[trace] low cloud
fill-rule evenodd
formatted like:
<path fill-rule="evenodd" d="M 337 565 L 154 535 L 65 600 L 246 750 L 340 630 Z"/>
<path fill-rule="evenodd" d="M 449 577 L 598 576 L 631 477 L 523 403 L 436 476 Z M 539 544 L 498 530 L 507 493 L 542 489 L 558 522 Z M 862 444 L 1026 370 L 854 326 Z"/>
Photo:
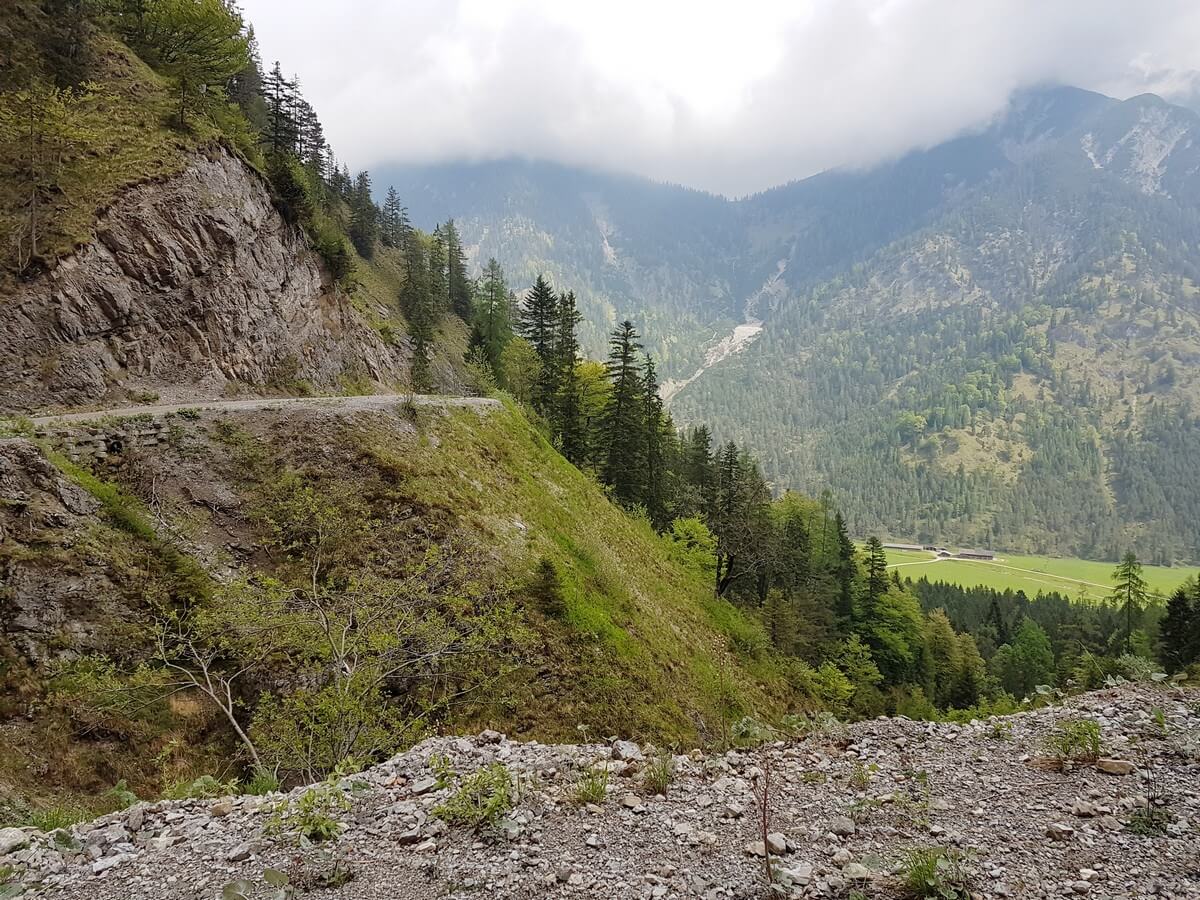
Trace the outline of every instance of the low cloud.
<path fill-rule="evenodd" d="M 835 166 L 864 166 L 944 139 L 994 117 L 1014 90 L 1043 83 L 1071 84 L 1122 97 L 1151 90 L 1194 103 L 1200 62 L 1200 5 L 1188 0 L 1152 0 L 1134 6 L 1123 0 L 837 0 L 750 0 L 718 6 L 679 0 L 404 0 L 347 0 L 312 11 L 287 0 L 243 0 L 268 65 L 276 58 L 300 77 L 305 94 L 319 111 L 335 150 L 354 168 L 519 155 L 638 173 L 729 194 L 747 193 Z"/>

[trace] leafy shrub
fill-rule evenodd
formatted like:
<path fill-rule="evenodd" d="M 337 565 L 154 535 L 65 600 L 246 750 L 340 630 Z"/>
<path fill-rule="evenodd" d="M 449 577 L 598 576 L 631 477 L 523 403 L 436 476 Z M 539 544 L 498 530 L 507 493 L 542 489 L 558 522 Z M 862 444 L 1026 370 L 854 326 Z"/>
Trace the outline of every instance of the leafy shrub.
<path fill-rule="evenodd" d="M 510 774 L 505 766 L 499 763 L 493 763 L 462 779 L 455 792 L 446 802 L 435 808 L 435 814 L 451 824 L 462 825 L 477 829 L 494 823 L 512 807 L 511 784 Z"/>
<path fill-rule="evenodd" d="M 668 556 L 675 561 L 695 571 L 707 575 L 715 571 L 716 561 L 716 540 L 701 517 L 679 518 L 672 521 L 670 530 L 663 534 L 662 539 L 666 544 Z"/>
<path fill-rule="evenodd" d="M 900 864 L 900 876 L 905 890 L 909 896 L 917 898 L 942 898 L 946 900 L 969 897 L 969 875 L 960 854 L 937 847 L 911 849 L 907 852 Z"/>
<path fill-rule="evenodd" d="M 1101 750 L 1101 737 L 1099 725 L 1094 719 L 1067 719 L 1057 724 L 1053 730 L 1045 739 L 1045 748 L 1048 755 L 1062 763 L 1071 760 L 1086 762 L 1093 762 L 1099 757 Z"/>
<path fill-rule="evenodd" d="M 989 725 L 991 737 L 997 740 L 1002 740 L 1006 741 L 1010 739 L 1013 729 L 1013 725 L 1011 721 L 1007 719 L 997 718 L 990 721 Z"/>
<path fill-rule="evenodd" d="M 1127 653 L 1117 658 L 1115 665 L 1118 672 L 1129 681 L 1148 683 L 1154 681 L 1159 669 L 1152 660 L 1139 655 Z"/>
<path fill-rule="evenodd" d="M 609 780 L 609 773 L 607 768 L 603 765 L 589 768 L 574 787 L 574 799 L 580 805 L 592 804 L 597 805 L 602 804 L 606 799 Z"/>
<path fill-rule="evenodd" d="M 105 795 L 105 799 L 109 805 L 113 806 L 115 810 L 124 810 L 139 802 L 138 796 L 129 789 L 125 779 L 120 779 Z"/>
<path fill-rule="evenodd" d="M 276 834 L 292 831 L 296 832 L 301 840 L 315 843 L 330 840 L 337 837 L 343 827 L 339 816 L 350 808 L 350 801 L 336 785 L 330 782 L 324 782 L 307 789 L 295 800 L 285 799 L 276 806 L 266 828 L 267 833 Z"/>

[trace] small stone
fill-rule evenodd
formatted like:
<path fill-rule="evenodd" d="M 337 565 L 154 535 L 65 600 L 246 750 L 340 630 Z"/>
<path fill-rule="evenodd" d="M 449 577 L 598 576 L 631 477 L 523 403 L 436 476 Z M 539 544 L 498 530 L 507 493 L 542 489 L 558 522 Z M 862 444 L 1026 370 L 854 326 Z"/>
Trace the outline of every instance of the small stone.
<path fill-rule="evenodd" d="M 230 862 L 241 862 L 249 859 L 253 852 L 253 846 L 248 842 L 242 842 L 226 854 L 226 860 Z"/>
<path fill-rule="evenodd" d="M 1097 814 L 1097 810 L 1095 804 L 1085 800 L 1076 800 L 1073 805 L 1071 811 L 1076 817 L 1085 818 L 1094 818 Z"/>
<path fill-rule="evenodd" d="M 18 828 L 12 827 L 0 828 L 0 856 L 4 856 L 26 846 L 28 842 L 28 838 L 24 831 Z"/>
<path fill-rule="evenodd" d="M 741 818 L 745 812 L 745 808 L 742 804 L 735 802 L 729 802 L 723 806 L 720 815 L 724 818 L 733 818 L 731 819 Z"/>
<path fill-rule="evenodd" d="M 840 866 L 844 866 L 853 860 L 853 854 L 847 848 L 841 848 L 836 851 L 832 858 L 833 862 Z"/>
<path fill-rule="evenodd" d="M 126 818 L 126 825 L 130 832 L 136 832 L 140 830 L 144 822 L 144 808 L 143 804 L 137 804 L 128 811 Z"/>
<path fill-rule="evenodd" d="M 844 816 L 834 817 L 830 824 L 830 831 L 837 836 L 846 837 L 856 834 L 856 826 L 851 818 Z"/>
<path fill-rule="evenodd" d="M 582 886 L 585 882 L 584 876 L 579 873 L 572 873 L 568 876 L 567 883 L 572 886 Z"/>
<path fill-rule="evenodd" d="M 123 863 L 129 858 L 127 855 L 117 855 L 100 859 L 94 862 L 91 867 L 92 873 L 98 875 Z"/>
<path fill-rule="evenodd" d="M 619 740 L 614 743 L 612 750 L 613 759 L 624 761 L 640 761 L 644 758 L 641 750 L 636 743 L 629 741 Z"/>
<path fill-rule="evenodd" d="M 572 869 L 568 866 L 560 866 L 556 871 L 555 878 L 558 883 L 568 883 L 569 880 L 573 873 Z"/>
<path fill-rule="evenodd" d="M 1101 758 L 1096 761 L 1095 766 L 1097 770 L 1106 774 L 1119 776 L 1130 775 L 1136 770 L 1136 766 L 1131 762 L 1123 760 L 1108 758 Z"/>
<path fill-rule="evenodd" d="M 216 817 L 225 817 L 230 815 L 233 811 L 233 802 L 227 799 L 219 801 L 211 806 L 209 810 L 211 816 Z"/>
<path fill-rule="evenodd" d="M 782 855 L 788 852 L 788 844 L 786 838 L 782 833 L 772 832 L 767 835 L 766 845 L 772 854 Z"/>
<path fill-rule="evenodd" d="M 642 803 L 639 797 L 631 793 L 626 793 L 621 797 L 619 802 L 621 806 L 632 810 L 642 806 Z"/>
<path fill-rule="evenodd" d="M 1079 880 L 1071 883 L 1071 889 L 1074 893 L 1082 895 L 1088 894 L 1092 887 L 1091 883 L 1085 880 Z"/>
<path fill-rule="evenodd" d="M 438 786 L 439 782 L 436 777 L 428 776 L 419 779 L 414 782 L 411 787 L 411 793 L 415 796 L 421 796 L 435 790 Z"/>
<path fill-rule="evenodd" d="M 766 849 L 764 843 L 761 841 L 754 841 L 745 845 L 744 852 L 750 855 L 761 857 L 766 857 Z"/>
<path fill-rule="evenodd" d="M 604 846 L 603 840 L 596 833 L 592 833 L 585 839 L 585 843 L 589 848 L 598 849 Z"/>
<path fill-rule="evenodd" d="M 870 878 L 870 870 L 861 863 L 852 862 L 843 869 L 843 873 L 846 878 L 852 880 L 866 880 Z"/>
<path fill-rule="evenodd" d="M 415 852 L 424 853 L 431 852 L 437 849 L 437 842 L 431 839 L 427 839 L 415 847 Z"/>
<path fill-rule="evenodd" d="M 1063 841 L 1070 840 L 1074 834 L 1074 830 L 1071 826 L 1064 823 L 1052 823 L 1046 827 L 1046 835 L 1054 840 Z"/>

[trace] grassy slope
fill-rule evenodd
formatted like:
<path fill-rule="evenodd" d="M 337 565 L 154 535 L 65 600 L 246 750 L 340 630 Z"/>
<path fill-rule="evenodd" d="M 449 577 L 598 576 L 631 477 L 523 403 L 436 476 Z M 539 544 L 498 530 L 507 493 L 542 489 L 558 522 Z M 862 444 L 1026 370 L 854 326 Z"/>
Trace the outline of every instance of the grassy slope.
<path fill-rule="evenodd" d="M 720 739 L 729 722 L 745 714 L 774 719 L 787 710 L 789 689 L 768 652 L 762 628 L 713 595 L 708 578 L 671 560 L 664 542 L 647 526 L 612 505 L 595 482 L 562 459 L 516 407 L 481 415 L 467 409 L 443 415 L 421 412 L 416 431 L 395 416 L 259 413 L 252 419 L 229 419 L 238 432 L 272 454 L 272 459 L 335 491 L 346 486 L 415 516 L 414 533 L 468 537 L 494 551 L 484 579 L 514 588 L 530 641 L 521 670 L 443 726 L 465 732 L 487 726 L 538 739 L 575 739 L 582 724 L 594 735 L 619 734 L 687 746 Z M 226 730 L 206 703 L 184 694 L 151 716 L 98 716 L 48 697 L 49 672 L 34 672 L 11 656 L 0 660 L 0 684 L 12 701 L 0 710 L 0 823 L 23 820 L 23 806 L 105 809 L 107 789 L 121 779 L 144 798 L 208 772 L 224 778 L 238 774 Z M 55 460 L 69 476 L 107 502 L 82 533 L 58 545 L 29 545 L 19 563 L 66 579 L 100 567 L 109 574 L 111 600 L 121 612 L 100 623 L 116 654 L 134 654 L 128 624 L 146 618 L 144 597 L 179 598 L 194 584 L 194 564 L 153 532 L 155 520 L 128 491 L 120 493 L 59 457 Z M 183 471 L 177 485 L 194 484 L 199 472 L 217 491 L 234 484 L 243 501 L 234 523 L 253 507 L 257 485 L 238 479 L 237 449 L 209 438 L 213 423 L 178 418 L 179 430 L 190 434 L 155 452 L 163 469 Z M 220 557 L 231 536 L 194 502 L 175 503 L 169 478 L 158 483 L 160 511 L 190 543 Z M 568 610 L 564 621 L 549 618 L 523 599 L 523 587 L 543 556 L 558 564 Z M 396 565 L 418 546 L 395 546 Z M 235 538 L 256 545 L 252 531 Z"/>
<path fill-rule="evenodd" d="M 748 711 L 768 716 L 781 711 L 784 686 L 766 653 L 763 631 L 726 602 L 715 600 L 707 577 L 677 565 L 647 523 L 630 518 L 609 502 L 598 485 L 562 458 L 512 405 L 481 419 L 472 411 L 460 411 L 433 421 L 419 451 L 388 460 L 405 472 L 405 488 L 416 500 L 457 516 L 456 527 L 506 549 L 516 570 L 529 573 L 542 556 L 554 560 L 561 575 L 568 608 L 567 629 L 536 619 L 548 664 L 520 707 L 509 712 L 507 725 L 523 735 L 566 738 L 582 723 L 601 733 L 631 733 L 650 738 L 687 741 L 714 737 L 722 718 Z"/>
<path fill-rule="evenodd" d="M 902 577 L 916 579 L 925 577 L 932 581 L 942 581 L 966 586 L 985 586 L 1001 590 L 1022 590 L 1029 594 L 1054 591 L 1083 599 L 1096 599 L 1109 594 L 1114 563 L 1065 558 L 1001 554 L 994 563 L 959 560 L 932 561 L 927 553 L 887 550 L 889 566 L 897 568 Z M 1167 595 L 1187 578 L 1200 573 L 1199 568 L 1144 566 L 1144 576 L 1151 590 Z"/>

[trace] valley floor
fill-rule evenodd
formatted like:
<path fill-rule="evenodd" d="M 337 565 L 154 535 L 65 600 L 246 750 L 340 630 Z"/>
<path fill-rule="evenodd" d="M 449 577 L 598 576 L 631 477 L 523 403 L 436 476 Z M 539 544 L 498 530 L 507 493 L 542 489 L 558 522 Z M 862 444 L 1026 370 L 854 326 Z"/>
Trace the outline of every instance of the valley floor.
<path fill-rule="evenodd" d="M 982 586 L 998 590 L 1021 590 L 1031 597 L 1040 592 L 1056 592 L 1072 597 L 1091 600 L 1101 599 L 1111 594 L 1114 563 L 1068 558 L 998 554 L 994 562 L 935 557 L 930 552 L 887 550 L 888 569 L 898 569 L 902 578 L 926 578 L 932 582 L 941 581 L 966 587 Z M 1187 579 L 1200 574 L 1200 568 L 1145 565 L 1142 573 L 1151 591 L 1168 596 Z"/>
<path fill-rule="evenodd" d="M 652 767 L 652 749 L 629 744 L 571 746 L 512 742 L 491 731 L 472 738 L 432 738 L 390 761 L 338 783 L 348 808 L 338 816 L 346 826 L 331 848 L 353 875 L 350 882 L 318 892 L 323 897 L 368 900 L 471 896 L 503 897 L 746 898 L 765 895 L 753 783 L 762 770 L 770 771 L 770 843 L 776 845 L 776 876 L 785 896 L 896 896 L 898 864 L 910 848 L 937 846 L 962 851 L 975 897 L 1200 897 L 1200 692 L 1169 687 L 1128 685 L 1070 699 L 1061 706 L 965 725 L 883 719 L 817 730 L 802 741 L 777 743 L 763 749 L 674 756 L 676 775 L 663 797 L 639 789 Z M 10 841 L 33 843 L 1 859 L 30 885 L 30 896 L 100 900 L 215 897 L 239 877 L 246 897 L 271 897 L 262 877 L 266 866 L 288 873 L 294 882 L 331 868 L 322 851 L 298 847 L 295 836 L 269 827 L 279 796 L 144 804 L 62 834 L 56 847 L 47 836 L 8 834 Z M 475 832 L 443 823 L 437 809 L 453 795 L 447 764 L 461 777 L 501 762 L 519 786 L 515 805 L 497 825 Z M 1098 722 L 1107 760 L 1055 770 L 1043 756 L 1046 739 L 1065 721 L 1082 718 Z M 613 770 L 604 803 L 585 807 L 575 801 L 583 771 L 598 764 Z M 1156 828 L 1137 830 L 1149 794 L 1157 799 Z"/>

